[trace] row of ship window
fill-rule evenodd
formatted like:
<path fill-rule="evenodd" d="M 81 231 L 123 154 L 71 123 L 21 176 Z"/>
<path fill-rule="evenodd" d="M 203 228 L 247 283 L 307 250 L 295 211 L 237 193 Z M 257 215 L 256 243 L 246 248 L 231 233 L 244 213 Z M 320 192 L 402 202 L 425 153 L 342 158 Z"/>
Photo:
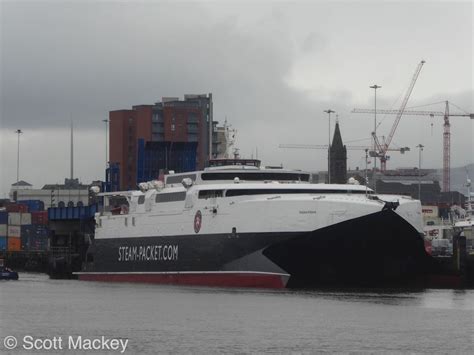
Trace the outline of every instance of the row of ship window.
<path fill-rule="evenodd" d="M 207 173 L 202 173 L 200 178 L 204 181 L 221 180 L 233 180 L 236 178 L 247 181 L 298 181 L 309 182 L 310 176 L 309 174 L 301 173 L 293 173 L 283 172 L 279 173 L 271 172 L 209 172 Z M 196 174 L 185 174 L 187 175 L 168 176 L 166 182 L 168 184 L 172 184 L 181 183 L 184 178 L 191 178 L 194 182 L 196 179 Z"/>
<path fill-rule="evenodd" d="M 214 189 L 212 190 L 200 190 L 198 194 L 199 199 L 217 198 L 226 197 L 231 197 L 249 195 L 274 194 L 280 195 L 281 194 L 359 194 L 366 194 L 366 192 L 362 190 L 348 190 L 320 189 L 317 190 L 313 189 L 230 189 L 226 190 Z M 181 192 L 163 193 L 156 195 L 155 200 L 156 203 L 184 201 L 186 197 L 186 191 Z M 145 201 L 145 196 L 143 195 L 138 197 L 138 204 L 143 204 Z"/>

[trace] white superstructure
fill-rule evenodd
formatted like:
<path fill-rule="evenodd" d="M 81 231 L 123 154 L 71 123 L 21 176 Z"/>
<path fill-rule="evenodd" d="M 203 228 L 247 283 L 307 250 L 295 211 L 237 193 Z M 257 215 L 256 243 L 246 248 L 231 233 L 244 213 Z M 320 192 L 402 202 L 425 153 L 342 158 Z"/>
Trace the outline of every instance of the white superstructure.
<path fill-rule="evenodd" d="M 118 196 L 126 199 L 127 203 L 114 206 L 106 205 L 104 211 L 97 215 L 96 239 L 183 235 L 202 234 L 246 233 L 293 232 L 313 231 L 342 222 L 379 212 L 388 206 L 409 223 L 421 234 L 423 233 L 421 206 L 419 201 L 405 196 L 377 195 L 363 185 L 309 184 L 309 174 L 304 172 L 279 169 L 261 169 L 255 166 L 243 166 L 224 166 L 209 168 L 203 171 L 165 176 L 165 183 L 146 184 L 141 191 L 135 191 L 100 194 L 111 201 Z M 199 222 L 195 222 L 197 210 L 200 214 Z"/>

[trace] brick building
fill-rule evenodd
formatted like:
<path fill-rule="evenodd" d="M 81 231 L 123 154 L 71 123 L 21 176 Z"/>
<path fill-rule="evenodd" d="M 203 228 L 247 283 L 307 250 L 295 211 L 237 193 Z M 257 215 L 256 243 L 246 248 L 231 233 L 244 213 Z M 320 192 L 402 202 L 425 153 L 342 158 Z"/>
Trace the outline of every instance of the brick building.
<path fill-rule="evenodd" d="M 140 105 L 134 106 L 130 109 L 118 110 L 109 112 L 110 151 L 109 164 L 118 168 L 120 190 L 136 189 L 137 183 L 157 177 L 157 170 L 173 170 L 180 172 L 203 168 L 208 164 L 215 121 L 211 126 L 212 118 L 212 94 L 204 95 L 185 95 L 183 101 L 176 97 L 165 98 L 153 105 Z"/>

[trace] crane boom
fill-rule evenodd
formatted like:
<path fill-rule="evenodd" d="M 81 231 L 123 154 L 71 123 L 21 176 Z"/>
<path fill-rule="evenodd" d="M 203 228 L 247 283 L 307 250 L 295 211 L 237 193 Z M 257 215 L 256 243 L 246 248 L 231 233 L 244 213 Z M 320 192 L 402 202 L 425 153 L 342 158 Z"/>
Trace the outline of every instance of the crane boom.
<path fill-rule="evenodd" d="M 402 102 L 401 106 L 397 115 L 395 121 L 389 134 L 387 140 L 384 145 L 384 151 L 389 147 L 394 135 L 401 118 L 404 112 L 409 99 L 415 85 L 417 79 L 421 71 L 422 67 L 425 62 L 423 59 L 418 65 L 412 79 L 408 89 L 404 98 Z"/>
<path fill-rule="evenodd" d="M 405 110 L 403 115 L 412 115 L 433 116 L 437 116 L 444 117 L 446 112 L 438 111 L 421 111 Z M 351 111 L 351 113 L 361 113 L 368 114 L 376 112 L 374 109 L 362 109 L 356 108 Z M 376 109 L 378 114 L 398 114 L 399 110 Z M 474 119 L 474 113 L 464 114 L 452 114 L 450 113 L 449 117 L 469 117 L 470 119 Z"/>
<path fill-rule="evenodd" d="M 328 149 L 328 145 L 320 145 L 298 144 L 281 144 L 280 143 L 279 148 L 300 149 Z M 346 149 L 351 150 L 366 150 L 366 149 L 370 150 L 371 149 L 367 146 L 346 146 Z M 406 151 L 410 151 L 410 147 L 403 147 L 401 148 L 391 148 L 387 150 L 390 151 L 397 151 L 402 153 L 402 154 L 406 152 Z"/>

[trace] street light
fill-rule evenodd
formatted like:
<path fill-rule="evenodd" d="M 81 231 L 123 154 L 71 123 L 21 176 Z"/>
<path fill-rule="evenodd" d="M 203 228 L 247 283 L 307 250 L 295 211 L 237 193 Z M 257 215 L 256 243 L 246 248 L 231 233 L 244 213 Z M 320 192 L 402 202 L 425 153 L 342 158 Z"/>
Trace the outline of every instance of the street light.
<path fill-rule="evenodd" d="M 330 148 L 331 148 L 330 144 L 331 138 L 330 139 L 331 129 L 331 113 L 335 113 L 335 111 L 328 109 L 329 110 L 324 110 L 325 113 L 328 113 L 329 122 L 328 137 L 328 184 L 332 183 L 331 182 L 331 174 L 330 169 L 331 165 L 330 158 Z"/>
<path fill-rule="evenodd" d="M 418 198 L 421 202 L 421 182 L 420 177 L 421 165 L 422 153 L 424 146 L 421 144 L 420 144 L 415 147 L 419 148 L 419 159 L 418 176 Z"/>
<path fill-rule="evenodd" d="M 17 174 L 16 181 L 18 184 L 19 180 L 19 171 L 20 153 L 20 136 L 23 132 L 22 133 L 21 129 L 18 129 L 14 132 L 18 134 L 17 152 Z"/>
<path fill-rule="evenodd" d="M 108 126 L 109 120 L 105 119 L 101 121 L 105 123 L 105 166 L 107 170 L 108 156 Z"/>
<path fill-rule="evenodd" d="M 377 150 L 376 143 L 376 139 L 377 119 L 377 106 L 376 104 L 377 100 L 377 96 L 376 94 L 378 89 L 382 87 L 374 83 L 374 85 L 368 87 L 374 89 L 374 152 L 378 151 Z M 375 153 L 374 158 L 373 176 L 374 192 L 376 192 L 376 165 L 377 153 L 376 155 Z"/>

